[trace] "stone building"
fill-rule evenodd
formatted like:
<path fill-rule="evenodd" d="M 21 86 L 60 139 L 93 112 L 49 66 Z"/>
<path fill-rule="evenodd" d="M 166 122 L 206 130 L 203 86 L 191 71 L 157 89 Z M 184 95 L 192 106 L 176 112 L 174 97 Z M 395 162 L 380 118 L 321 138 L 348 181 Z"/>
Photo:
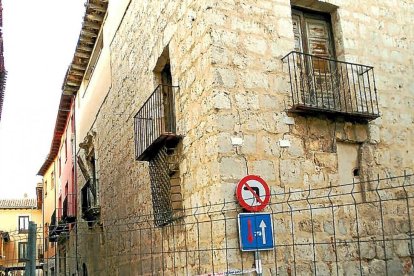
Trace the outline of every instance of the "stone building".
<path fill-rule="evenodd" d="M 78 211 L 83 217 L 77 221 L 76 244 L 67 256 L 68 275 L 81 271 L 83 275 L 206 274 L 240 269 L 248 273 L 254 263 L 253 255 L 240 252 L 235 213 L 242 211 L 235 202 L 235 189 L 239 180 L 247 174 L 259 175 L 270 185 L 273 203 L 282 195 L 285 204 L 272 204 L 264 210 L 272 213 L 275 236 L 281 246 L 263 254 L 263 275 L 319 274 L 413 274 L 413 262 L 412 182 L 406 180 L 399 186 L 377 175 L 391 177 L 413 171 L 413 99 L 414 95 L 413 48 L 414 35 L 409 23 L 414 14 L 414 4 L 408 1 L 393 1 L 281 0 L 119 1 L 89 0 L 86 5 L 86 13 L 77 48 L 63 86 L 63 93 L 75 95 Z M 305 199 L 296 206 L 291 204 L 293 190 Z M 383 190 L 383 182 L 385 187 L 400 187 L 398 192 Z M 333 193 L 344 193 L 343 197 L 332 198 Z"/>

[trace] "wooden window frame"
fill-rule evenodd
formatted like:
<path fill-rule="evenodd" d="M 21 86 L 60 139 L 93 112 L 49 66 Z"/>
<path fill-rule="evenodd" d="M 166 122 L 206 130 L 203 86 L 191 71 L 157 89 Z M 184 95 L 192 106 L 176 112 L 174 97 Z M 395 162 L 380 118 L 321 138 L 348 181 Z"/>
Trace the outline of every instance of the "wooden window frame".
<path fill-rule="evenodd" d="M 18 260 L 19 262 L 23 262 L 27 261 L 27 242 L 18 242 Z"/>
<path fill-rule="evenodd" d="M 328 33 L 330 45 L 330 49 L 332 57 L 332 59 L 336 59 L 336 53 L 334 39 L 334 32 L 333 32 L 331 16 L 329 13 L 325 13 L 306 9 L 297 7 L 292 7 L 292 16 L 294 15 L 299 17 L 300 25 L 301 39 L 301 45 L 303 53 L 310 54 L 308 43 L 308 35 L 306 31 L 306 27 L 305 18 L 324 21 L 328 27 Z"/>
<path fill-rule="evenodd" d="M 29 229 L 29 220 L 30 220 L 29 216 L 19 216 L 18 219 L 18 227 L 19 233 L 28 233 Z M 23 218 L 24 220 L 23 227 L 24 227 L 22 230 L 21 224 L 22 226 L 21 221 Z M 25 224 L 26 220 L 27 217 L 27 225 Z"/>

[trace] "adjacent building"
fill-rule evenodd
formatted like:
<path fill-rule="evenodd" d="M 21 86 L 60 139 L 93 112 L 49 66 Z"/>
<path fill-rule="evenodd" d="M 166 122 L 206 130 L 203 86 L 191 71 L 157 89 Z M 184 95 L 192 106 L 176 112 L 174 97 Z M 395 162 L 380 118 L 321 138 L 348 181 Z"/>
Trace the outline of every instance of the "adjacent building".
<path fill-rule="evenodd" d="M 76 194 L 76 222 L 65 221 L 64 226 L 76 225 L 76 231 L 55 232 L 62 241 L 59 245 L 60 275 L 81 273 L 85 275 L 215 275 L 219 273 L 250 273 L 258 270 L 258 255 L 240 251 L 237 216 L 243 210 L 235 201 L 236 184 L 247 174 L 258 175 L 267 182 L 272 193 L 270 203 L 263 211 L 271 214 L 276 247 L 261 253 L 264 275 L 391 274 L 413 274 L 413 162 L 412 153 L 414 80 L 412 43 L 414 39 L 408 20 L 414 16 L 414 6 L 410 3 L 329 0 L 253 1 L 223 1 L 213 0 L 187 1 L 89 0 L 74 57 L 64 80 L 62 98 L 68 98 L 67 111 L 55 126 L 62 126 L 55 149 L 42 174 L 56 161 L 60 170 L 67 133 L 73 133 L 73 161 L 67 167 L 69 177 L 59 176 L 61 189 L 56 198 L 58 209 L 69 194 Z M 252 192 L 261 203 L 261 194 Z"/>
<path fill-rule="evenodd" d="M 75 181 L 74 150 L 75 133 L 74 104 L 74 97 L 63 94 L 61 97 L 53 137 L 49 154 L 39 171 L 38 175 L 43 176 L 44 194 L 44 238 L 45 257 L 44 270 L 47 275 L 57 275 L 58 265 L 63 272 L 66 265 L 66 248 L 69 247 L 69 234 L 74 228 L 77 215 L 77 201 Z"/>
<path fill-rule="evenodd" d="M 37 250 L 36 255 L 36 259 L 37 275 L 41 275 L 43 258 L 43 249 L 42 242 L 43 238 L 42 229 L 42 188 L 40 184 L 36 190 L 38 198 L 34 199 L 25 198 L 21 199 L 0 199 L 0 275 L 24 275 L 24 272 L 27 259 L 28 238 L 29 228 L 29 222 L 32 221 L 37 225 L 36 246 Z"/>
<path fill-rule="evenodd" d="M 58 236 L 52 234 L 55 228 L 56 222 L 56 215 L 58 192 L 59 188 L 58 183 L 56 176 L 56 166 L 58 163 L 56 157 L 54 159 L 50 158 L 48 164 L 46 168 L 40 172 L 43 176 L 43 226 L 42 230 L 44 239 L 44 268 L 43 266 L 44 275 L 56 275 L 55 271 L 57 266 L 56 249 L 56 243 Z"/>
<path fill-rule="evenodd" d="M 4 62 L 4 57 L 3 52 L 4 54 L 3 43 L 3 37 L 2 33 L 3 21 L 3 12 L 2 3 L 0 0 L 0 119 L 1 121 L 1 116 L 4 98 L 5 85 L 6 81 L 7 71 L 6 73 Z"/>

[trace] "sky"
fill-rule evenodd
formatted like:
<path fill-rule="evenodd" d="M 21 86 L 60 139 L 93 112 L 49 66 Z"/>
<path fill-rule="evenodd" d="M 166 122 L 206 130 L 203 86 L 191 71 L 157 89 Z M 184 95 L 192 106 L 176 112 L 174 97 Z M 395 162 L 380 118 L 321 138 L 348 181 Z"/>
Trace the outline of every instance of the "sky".
<path fill-rule="evenodd" d="M 29 197 L 35 197 L 35 188 L 37 183 L 41 182 L 42 178 L 36 175 L 48 155 L 51 145 L 64 76 L 73 56 L 80 31 L 84 13 L 84 0 L 2 0 L 3 8 L 3 31 L 5 66 L 8 73 L 0 125 L 0 198 L 22 198 L 26 192 Z"/>

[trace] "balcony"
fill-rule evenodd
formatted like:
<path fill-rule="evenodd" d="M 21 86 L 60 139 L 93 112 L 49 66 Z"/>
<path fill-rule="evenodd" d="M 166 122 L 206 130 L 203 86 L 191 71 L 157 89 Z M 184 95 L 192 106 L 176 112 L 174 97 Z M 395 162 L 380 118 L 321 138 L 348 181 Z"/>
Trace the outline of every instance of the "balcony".
<path fill-rule="evenodd" d="M 64 200 L 63 202 L 62 217 L 62 221 L 70 223 L 70 222 L 74 222 L 76 219 L 76 194 L 68 194 Z"/>
<path fill-rule="evenodd" d="M 58 234 L 56 232 L 57 225 L 56 214 L 56 209 L 51 216 L 51 221 L 49 227 L 49 240 L 50 242 L 54 242 L 57 241 Z"/>
<path fill-rule="evenodd" d="M 290 84 L 289 111 L 312 114 L 320 114 L 320 113 L 358 120 L 368 121 L 379 117 L 379 112 L 376 87 L 373 67 L 354 63 L 344 62 L 302 53 L 293 51 L 281 59 L 288 68 Z"/>
<path fill-rule="evenodd" d="M 175 104 L 175 93 L 179 88 L 175 86 L 159 85 L 149 97 L 135 116 L 134 121 L 135 147 L 136 160 L 143 161 L 147 161 L 152 158 L 159 148 L 163 145 L 172 148 L 176 146 L 179 140 L 179 137 L 176 133 Z"/>
<path fill-rule="evenodd" d="M 66 223 L 62 221 L 63 208 L 56 208 L 53 213 L 51 217 L 51 220 L 49 228 L 49 241 L 51 242 L 55 242 L 59 236 L 60 234 L 68 232 L 69 227 Z"/>
<path fill-rule="evenodd" d="M 82 217 L 84 219 L 88 221 L 93 221 L 99 216 L 100 212 L 100 207 L 98 203 L 98 180 L 96 179 L 90 178 L 85 184 L 81 190 Z"/>

